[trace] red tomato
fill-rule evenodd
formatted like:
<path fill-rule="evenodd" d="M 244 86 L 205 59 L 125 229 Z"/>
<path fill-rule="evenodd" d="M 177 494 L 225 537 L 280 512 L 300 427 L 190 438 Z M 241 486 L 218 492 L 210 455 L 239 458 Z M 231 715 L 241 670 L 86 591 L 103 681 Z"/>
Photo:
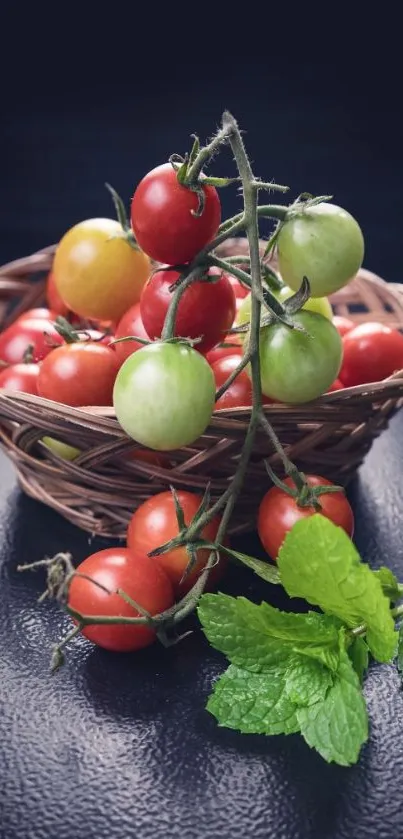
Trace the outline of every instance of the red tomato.
<path fill-rule="evenodd" d="M 169 490 L 152 496 L 137 509 L 130 520 L 127 537 L 127 544 L 130 549 L 147 554 L 179 534 L 173 497 Z M 197 563 L 192 571 L 181 584 L 181 579 L 189 561 L 189 557 L 185 547 L 179 547 L 152 559 L 162 567 L 169 577 L 178 596 L 182 596 L 193 586 L 206 563 L 210 553 L 208 549 L 198 551 Z M 200 506 L 202 496 L 185 491 L 179 490 L 177 494 L 184 513 L 185 523 L 189 525 Z M 217 517 L 204 528 L 200 537 L 214 541 L 221 520 Z M 209 575 L 209 585 L 210 589 L 222 576 L 226 562 L 222 557 L 219 562 Z"/>
<path fill-rule="evenodd" d="M 206 353 L 205 356 L 211 366 L 218 360 L 227 356 L 237 355 L 241 357 L 243 353 L 241 344 L 238 334 L 228 335 L 222 343 L 217 345 Z"/>
<path fill-rule="evenodd" d="M 116 339 L 129 336 L 136 336 L 148 340 L 149 338 L 144 327 L 141 317 L 140 308 L 140 304 L 138 302 L 126 312 L 118 323 L 115 336 Z M 114 345 L 118 361 L 120 365 L 135 351 L 142 348 L 143 344 L 135 341 L 127 341 L 129 342 L 118 343 Z"/>
<path fill-rule="evenodd" d="M 229 274 L 229 280 L 233 288 L 234 293 L 236 298 L 241 300 L 246 297 L 249 293 L 249 289 L 245 286 L 235 277 Z"/>
<path fill-rule="evenodd" d="M 350 319 L 346 317 L 342 316 L 334 315 L 332 319 L 334 325 L 338 331 L 341 336 L 342 337 L 355 327 L 355 323 Z"/>
<path fill-rule="evenodd" d="M 215 402 L 215 409 L 252 406 L 252 383 L 250 378 L 244 368 L 238 375 L 234 381 L 219 399 Z M 217 390 L 221 387 L 239 365 L 241 358 L 239 354 L 226 356 L 216 361 L 212 366 Z"/>
<path fill-rule="evenodd" d="M 138 461 L 162 468 L 170 468 L 171 464 L 170 460 L 160 452 L 156 452 L 152 450 L 136 448 L 124 454 L 124 458 L 126 459 Z"/>
<path fill-rule="evenodd" d="M 229 278 L 216 267 L 209 269 L 209 276 L 218 276 L 215 282 L 195 281 L 183 294 L 178 307 L 175 328 L 175 336 L 194 338 L 202 337 L 202 341 L 194 346 L 201 354 L 210 349 L 223 339 L 233 323 L 235 316 L 235 298 Z M 177 280 L 180 274 L 176 272 L 160 270 L 145 283 L 140 300 L 140 313 L 145 328 L 151 339 L 161 337 L 165 319 L 172 297 L 168 287 Z"/>
<path fill-rule="evenodd" d="M 159 614 L 172 606 L 174 602 L 172 584 L 158 564 L 144 554 L 123 548 L 108 548 L 91 555 L 80 564 L 76 570 L 101 584 L 114 593 L 109 594 L 89 580 L 74 576 L 69 589 L 68 606 L 81 614 L 88 616 L 105 616 L 140 617 L 140 612 L 128 604 L 116 591 L 120 588 L 151 615 Z M 155 631 L 146 625 L 110 624 L 99 625 L 94 624 L 83 627 L 82 634 L 96 645 L 111 651 L 128 652 L 143 648 L 153 643 L 156 637 Z"/>
<path fill-rule="evenodd" d="M 40 308 L 36 308 L 30 309 L 25 312 L 16 319 L 19 321 L 23 320 L 36 319 L 44 319 L 52 322 L 56 319 L 57 315 L 56 313 L 47 308 L 42 307 Z"/>
<path fill-rule="evenodd" d="M 201 216 L 193 215 L 198 207 L 198 198 L 195 192 L 179 184 L 175 171 L 169 162 L 155 168 L 142 179 L 135 190 L 131 205 L 131 225 L 140 248 L 154 261 L 171 265 L 188 263 L 213 239 L 216 234 L 221 221 L 221 206 L 219 197 L 215 188 L 211 186 L 204 186 L 205 205 Z"/>
<path fill-rule="evenodd" d="M 398 331 L 376 322 L 369 322 L 358 325 L 343 337 L 343 361 L 339 376 L 345 387 L 349 387 L 383 380 L 398 370 L 403 369 L 403 335 Z"/>
<path fill-rule="evenodd" d="M 79 339 L 83 341 L 90 341 L 101 344 L 109 347 L 114 340 L 115 336 L 112 334 L 107 333 L 94 329 L 91 328 L 87 329 L 78 331 Z M 115 344 L 111 347 L 115 352 Z"/>
<path fill-rule="evenodd" d="M 54 273 L 50 272 L 47 277 L 46 290 L 46 298 L 49 308 L 57 315 L 62 316 L 67 318 L 70 312 L 69 308 L 64 303 L 58 291 L 56 286 Z"/>
<path fill-rule="evenodd" d="M 17 391 L 31 394 L 38 395 L 37 382 L 40 369 L 39 364 L 29 363 L 19 363 L 3 369 L 0 373 L 0 388 L 12 391 Z"/>
<path fill-rule="evenodd" d="M 342 382 L 338 379 L 336 379 L 328 390 L 328 393 L 343 389 L 344 389 L 344 386 Z"/>
<path fill-rule="evenodd" d="M 40 361 L 44 358 L 53 350 L 54 346 L 62 344 L 63 340 L 56 330 L 54 326 L 50 321 L 42 319 L 25 319 L 22 317 L 0 333 L 0 359 L 9 364 L 15 364 L 23 361 L 24 355 L 30 345 L 32 349 L 34 361 Z"/>
<path fill-rule="evenodd" d="M 274 485 L 264 496 L 259 506 L 257 526 L 259 537 L 266 551 L 272 559 L 276 560 L 281 546 L 287 534 L 298 520 L 312 516 L 317 512 L 314 507 L 304 507 L 298 506 L 297 502 L 283 490 Z M 345 495 L 341 492 L 321 495 L 319 501 L 322 507 L 321 514 L 343 529 L 351 539 L 354 531 L 354 518 L 352 509 Z M 320 485 L 332 485 L 330 481 L 315 475 L 306 475 L 308 485 L 312 487 Z M 294 489 L 294 484 L 291 478 L 286 478 L 284 483 Z"/>
<path fill-rule="evenodd" d="M 107 406 L 112 405 L 113 388 L 117 372 L 117 365 L 115 354 L 107 347 L 90 341 L 67 344 L 54 350 L 42 363 L 38 380 L 38 389 L 39 395 L 45 398 L 68 405 L 78 407 L 95 405 L 100 406 Z"/>

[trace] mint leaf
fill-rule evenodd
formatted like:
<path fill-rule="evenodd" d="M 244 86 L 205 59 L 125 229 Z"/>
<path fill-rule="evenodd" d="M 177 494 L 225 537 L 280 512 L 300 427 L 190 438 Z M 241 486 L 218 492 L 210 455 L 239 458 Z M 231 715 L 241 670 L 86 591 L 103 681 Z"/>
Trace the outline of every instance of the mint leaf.
<path fill-rule="evenodd" d="M 295 645 L 294 651 L 304 656 L 318 661 L 323 664 L 329 669 L 333 671 L 337 671 L 340 656 L 338 647 L 336 645 L 316 645 L 312 644 L 303 646 Z"/>
<path fill-rule="evenodd" d="M 351 628 L 364 623 L 367 628 L 366 637 L 371 653 L 377 661 L 388 662 L 394 657 L 397 638 L 388 598 L 384 595 L 379 577 L 362 561 L 355 547 L 345 532 L 322 515 L 316 514 L 308 518 L 298 521 L 287 535 L 279 554 L 277 562 L 283 586 L 291 597 L 303 598 L 312 604 L 317 605 L 325 612 L 337 616 Z"/>
<path fill-rule="evenodd" d="M 301 656 L 292 656 L 289 661 L 289 665 L 285 677 L 285 690 L 290 700 L 298 706 L 308 706 L 325 699 L 328 690 L 333 684 L 334 677 L 331 671 L 324 666 L 318 661 Z"/>
<path fill-rule="evenodd" d="M 398 580 L 391 570 L 387 566 L 382 566 L 381 568 L 374 572 L 374 573 L 380 581 L 384 594 L 393 602 L 397 602 L 402 596 L 402 592 Z"/>
<path fill-rule="evenodd" d="M 358 676 L 360 683 L 362 683 L 369 664 L 369 652 L 367 642 L 361 637 L 356 637 L 348 649 L 348 654 L 354 669 Z"/>
<path fill-rule="evenodd" d="M 348 766 L 357 762 L 361 748 L 368 738 L 368 720 L 366 707 L 357 675 L 345 650 L 342 647 L 339 668 L 333 686 L 330 687 L 324 700 L 308 707 L 298 708 L 297 717 L 301 728 L 301 732 L 308 745 L 316 749 L 327 762 L 334 762 L 343 766 Z"/>
<path fill-rule="evenodd" d="M 238 730 L 243 733 L 265 734 L 270 735 L 296 733 L 299 729 L 295 706 L 289 698 L 286 692 L 283 667 L 275 667 L 264 673 L 255 674 L 235 666 L 231 665 L 215 684 L 214 690 L 207 703 L 207 709 L 217 720 L 220 726 Z"/>
<path fill-rule="evenodd" d="M 329 647 L 338 653 L 338 631 L 332 618 L 317 613 L 299 614 L 282 612 L 266 603 L 257 605 L 242 597 L 235 598 L 225 594 L 206 594 L 200 599 L 197 612 L 205 634 L 212 646 L 224 653 L 234 664 L 254 672 L 262 672 L 284 661 L 291 653 L 309 648 L 313 656 L 322 660 L 322 649 Z"/>
<path fill-rule="evenodd" d="M 397 655 L 397 666 L 400 673 L 403 674 L 403 622 L 399 628 L 398 640 Z"/>

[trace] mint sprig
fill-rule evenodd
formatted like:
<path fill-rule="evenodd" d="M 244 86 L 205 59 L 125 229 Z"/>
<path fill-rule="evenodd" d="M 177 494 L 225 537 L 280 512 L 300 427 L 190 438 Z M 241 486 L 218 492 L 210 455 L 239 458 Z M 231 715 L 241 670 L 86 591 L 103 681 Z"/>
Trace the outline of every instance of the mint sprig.
<path fill-rule="evenodd" d="M 297 523 L 286 538 L 278 559 L 280 581 L 289 596 L 301 598 L 322 610 L 299 613 L 282 611 L 264 602 L 256 605 L 243 597 L 233 597 L 223 594 L 204 594 L 199 602 L 198 613 L 204 633 L 212 645 L 226 656 L 231 664 L 215 684 L 206 706 L 221 725 L 246 733 L 273 735 L 300 732 L 310 747 L 315 748 L 326 761 L 348 766 L 357 762 L 362 746 L 368 738 L 368 717 L 362 686 L 369 663 L 369 655 L 381 662 L 390 662 L 396 654 L 397 644 L 394 617 L 401 609 L 392 610 L 391 605 L 401 594 L 397 580 L 387 567 L 374 572 L 362 560 L 353 544 L 343 531 L 318 513 Z M 398 665 L 403 671 L 403 629 L 401 629 L 398 650 Z"/>

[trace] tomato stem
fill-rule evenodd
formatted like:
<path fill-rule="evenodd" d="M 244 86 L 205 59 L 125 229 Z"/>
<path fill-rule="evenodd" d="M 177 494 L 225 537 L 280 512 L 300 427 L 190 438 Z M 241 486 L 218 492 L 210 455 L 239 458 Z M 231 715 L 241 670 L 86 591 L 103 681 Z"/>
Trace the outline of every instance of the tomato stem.
<path fill-rule="evenodd" d="M 161 336 L 161 340 L 167 341 L 173 338 L 175 333 L 175 325 L 178 307 L 182 296 L 185 291 L 200 274 L 200 264 L 195 267 L 192 267 L 188 274 L 184 274 L 183 279 L 174 291 L 166 316 Z"/>

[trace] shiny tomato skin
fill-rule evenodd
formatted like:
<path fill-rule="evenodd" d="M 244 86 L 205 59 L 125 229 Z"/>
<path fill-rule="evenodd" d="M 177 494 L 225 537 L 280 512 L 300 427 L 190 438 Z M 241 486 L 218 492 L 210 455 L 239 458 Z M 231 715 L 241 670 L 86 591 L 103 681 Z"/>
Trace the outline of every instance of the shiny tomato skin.
<path fill-rule="evenodd" d="M 45 358 L 54 348 L 54 344 L 59 345 L 63 344 L 63 340 L 51 322 L 43 319 L 25 319 L 22 317 L 0 333 L 0 359 L 6 363 L 10 364 L 14 364 L 22 362 L 28 347 L 32 346 L 32 353 L 34 362 L 38 362 Z"/>
<path fill-rule="evenodd" d="M 232 326 L 236 312 L 234 292 L 227 276 L 214 267 L 209 270 L 209 275 L 218 277 L 215 282 L 195 281 L 184 293 L 178 305 L 175 327 L 175 336 L 194 339 L 203 338 L 195 346 L 198 352 L 205 353 L 225 338 L 227 332 Z M 165 319 L 172 297 L 169 287 L 181 276 L 178 272 L 160 270 L 156 272 L 148 281 L 143 289 L 140 301 L 141 318 L 147 333 L 153 339 L 161 337 Z"/>
<path fill-rule="evenodd" d="M 231 408 L 236 407 L 248 407 L 252 405 L 252 383 L 245 369 L 238 374 L 234 381 L 219 399 L 215 402 L 215 409 Z M 221 387 L 239 365 L 241 358 L 239 354 L 234 354 L 222 358 L 216 361 L 212 366 L 214 376 L 217 390 Z"/>
<path fill-rule="evenodd" d="M 10 391 L 15 391 L 38 395 L 38 389 L 37 384 L 40 368 L 38 364 L 32 363 L 17 363 L 6 368 L 0 371 L 0 387 Z"/>
<path fill-rule="evenodd" d="M 344 389 L 344 386 L 342 382 L 337 378 L 328 389 L 327 391 L 328 393 L 333 392 Z"/>
<path fill-rule="evenodd" d="M 312 516 L 317 512 L 314 507 L 300 507 L 294 499 L 283 490 L 274 485 L 265 495 L 259 505 L 257 527 L 260 540 L 268 555 L 275 561 L 287 534 L 298 520 Z M 345 495 L 341 492 L 321 495 L 319 499 L 322 508 L 321 514 L 343 529 L 351 539 L 354 533 L 354 517 L 352 509 Z M 325 485 L 329 487 L 333 483 L 320 476 L 314 475 L 306 475 L 309 486 Z M 291 478 L 286 478 L 284 483 L 290 487 L 296 488 Z"/>
<path fill-rule="evenodd" d="M 88 219 L 73 226 L 66 232 L 57 246 L 53 266 L 56 287 L 62 299 L 67 307 L 85 319 L 115 321 L 121 318 L 130 306 L 138 302 L 142 288 L 150 273 L 151 267 L 149 258 L 139 249 L 132 248 L 125 237 L 122 227 L 116 220 L 105 218 Z"/>
<path fill-rule="evenodd" d="M 56 285 L 54 272 L 49 272 L 46 283 L 46 298 L 49 308 L 58 316 L 68 317 L 70 311 L 67 305 L 63 302 Z"/>
<path fill-rule="evenodd" d="M 221 221 L 221 206 L 219 197 L 215 188 L 211 186 L 204 186 L 205 204 L 202 214 L 198 217 L 193 214 L 198 208 L 198 199 L 196 193 L 178 183 L 176 173 L 169 162 L 156 167 L 145 175 L 138 185 L 134 193 L 131 205 L 131 224 L 136 239 L 140 247 L 152 259 L 163 264 L 172 265 L 190 262 L 215 236 Z"/>
<path fill-rule="evenodd" d="M 178 528 L 173 497 L 169 490 L 150 497 L 135 511 L 129 523 L 127 535 L 127 542 L 128 548 L 146 554 L 177 536 L 179 532 Z M 182 583 L 180 582 L 189 560 L 188 554 L 185 547 L 179 547 L 168 552 L 152 558 L 165 572 L 169 576 L 178 599 L 182 596 L 193 586 L 206 563 L 210 552 L 206 549 L 199 550 L 196 566 Z M 177 494 L 184 513 L 185 521 L 187 525 L 191 522 L 200 505 L 203 496 L 178 489 Z M 202 530 L 201 538 L 214 541 L 221 520 L 217 517 Z M 225 567 L 225 561 L 222 557 L 216 567 L 209 573 L 209 588 L 213 587 L 221 578 Z"/>
<path fill-rule="evenodd" d="M 241 300 L 247 296 L 249 292 L 248 287 L 243 285 L 236 277 L 229 275 L 229 280 L 233 288 L 234 293 L 237 300 L 239 299 Z"/>
<path fill-rule="evenodd" d="M 48 308 L 42 307 L 37 308 L 29 309 L 17 318 L 18 321 L 24 320 L 37 319 L 52 321 L 52 322 L 56 319 L 57 315 L 56 313 Z"/>
<path fill-rule="evenodd" d="M 238 334 L 228 335 L 226 339 L 222 343 L 218 344 L 206 353 L 205 356 L 211 366 L 217 361 L 227 356 L 237 355 L 242 357 L 242 347 Z"/>
<path fill-rule="evenodd" d="M 42 363 L 38 380 L 38 392 L 41 397 L 75 407 L 79 407 L 95 405 L 100 406 L 108 406 L 112 405 L 113 388 L 117 371 L 117 365 L 115 355 L 107 346 L 90 342 L 77 342 L 59 347 L 50 355 Z"/>
<path fill-rule="evenodd" d="M 355 328 L 356 324 L 350 319 L 344 316 L 334 315 L 333 318 L 333 323 L 340 335 L 342 337 L 350 331 Z"/>
<path fill-rule="evenodd" d="M 120 588 L 152 616 L 158 614 L 173 606 L 174 598 L 171 582 L 158 564 L 144 554 L 124 548 L 108 548 L 93 554 L 85 559 L 76 569 L 80 573 L 84 574 L 113 592 Z M 89 616 L 112 616 L 139 617 L 140 613 L 130 605 L 117 593 L 108 594 L 91 581 L 75 576 L 72 581 L 69 589 L 68 602 L 69 607 L 80 613 Z M 99 625 L 94 624 L 83 627 L 82 634 L 94 644 L 107 650 L 119 652 L 131 652 L 148 646 L 156 640 L 155 631 L 146 625 L 110 624 Z"/>
<path fill-rule="evenodd" d="M 119 322 L 116 329 L 115 339 L 131 336 L 136 336 L 149 341 L 149 337 L 142 322 L 140 308 L 140 303 L 138 303 L 128 309 Z M 144 344 L 134 341 L 129 341 L 114 344 L 116 354 L 120 365 L 134 352 L 142 348 Z"/>
<path fill-rule="evenodd" d="M 395 372 L 403 369 L 403 336 L 399 331 L 375 322 L 368 322 L 359 325 L 345 335 L 343 339 L 343 362 L 339 376 L 345 387 L 350 387 L 384 380 Z"/>

